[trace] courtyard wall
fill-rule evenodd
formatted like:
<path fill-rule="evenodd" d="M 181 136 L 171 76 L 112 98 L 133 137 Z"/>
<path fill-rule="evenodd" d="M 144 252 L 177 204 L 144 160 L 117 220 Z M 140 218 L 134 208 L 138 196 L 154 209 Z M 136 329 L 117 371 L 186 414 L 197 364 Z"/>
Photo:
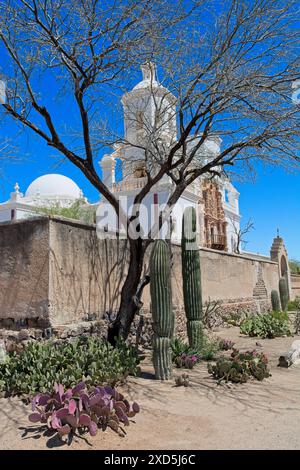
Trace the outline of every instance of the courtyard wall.
<path fill-rule="evenodd" d="M 102 319 L 105 312 L 115 312 L 118 305 L 122 283 L 125 276 L 128 262 L 127 240 L 97 239 L 95 227 L 68 220 L 50 217 L 43 217 L 28 220 L 0 224 L 0 326 L 7 327 L 15 326 L 42 327 L 74 324 L 92 319 Z M 278 288 L 278 264 L 265 257 L 246 254 L 235 255 L 204 248 L 200 250 L 201 261 L 203 297 L 205 302 L 219 301 L 219 307 L 224 314 L 247 312 L 260 313 L 270 309 L 270 290 Z M 172 273 L 173 301 L 177 319 L 177 328 L 185 331 L 185 318 L 183 305 L 180 246 L 173 245 Z M 143 294 L 143 311 L 147 316 L 151 309 L 148 285 Z"/>

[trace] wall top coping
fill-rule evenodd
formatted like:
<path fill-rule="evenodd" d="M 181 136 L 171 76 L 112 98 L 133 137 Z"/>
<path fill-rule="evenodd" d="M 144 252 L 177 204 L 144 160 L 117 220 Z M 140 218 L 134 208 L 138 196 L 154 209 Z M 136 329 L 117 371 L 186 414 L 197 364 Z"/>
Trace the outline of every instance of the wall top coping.
<path fill-rule="evenodd" d="M 278 265 L 278 263 L 263 255 L 258 255 L 250 253 L 240 254 L 226 252 L 209 248 L 205 247 L 199 247 L 200 251 L 205 252 L 209 252 L 217 254 L 222 256 L 235 257 L 233 258 L 247 259 L 253 261 L 258 261 L 271 264 L 274 265 Z M 180 243 L 172 243 L 175 245 L 180 247 Z"/>
<path fill-rule="evenodd" d="M 31 224 L 43 222 L 47 221 L 51 221 L 60 223 L 79 227 L 84 229 L 93 230 L 97 229 L 95 224 L 90 224 L 74 219 L 66 218 L 58 216 L 44 215 L 40 216 L 34 216 L 30 218 L 13 220 L 14 221 L 8 221 L 0 222 L 0 228 L 3 226 L 12 226 L 24 224 Z"/>
<path fill-rule="evenodd" d="M 96 230 L 96 224 L 90 224 L 73 219 L 70 219 L 58 216 L 49 216 L 41 216 L 33 217 L 29 219 L 23 219 L 12 221 L 0 222 L 0 229 L 4 226 L 12 226 L 24 224 L 31 224 L 48 221 L 62 224 L 69 225 L 88 230 Z M 273 261 L 269 258 L 265 256 L 261 255 L 257 255 L 250 253 L 240 254 L 232 253 L 216 250 L 210 248 L 204 247 L 200 247 L 200 251 L 214 253 L 222 256 L 226 256 L 235 258 L 246 259 L 253 261 L 259 261 L 273 265 L 277 265 L 278 263 Z M 175 246 L 180 247 L 180 243 L 176 242 L 171 243 Z M 292 275 L 295 276 L 300 276 L 300 275 Z"/>

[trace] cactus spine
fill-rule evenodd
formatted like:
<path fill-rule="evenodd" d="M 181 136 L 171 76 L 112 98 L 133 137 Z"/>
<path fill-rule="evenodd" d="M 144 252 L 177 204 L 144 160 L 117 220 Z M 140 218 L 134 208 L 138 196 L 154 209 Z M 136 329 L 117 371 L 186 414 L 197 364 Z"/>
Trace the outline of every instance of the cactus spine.
<path fill-rule="evenodd" d="M 281 309 L 280 301 L 278 291 L 274 290 L 271 291 L 271 296 L 272 310 L 275 311 L 279 312 Z"/>
<path fill-rule="evenodd" d="M 150 285 L 151 303 L 153 322 L 154 335 L 153 346 L 153 360 L 155 372 L 155 377 L 160 380 L 169 380 L 172 376 L 172 364 L 170 344 L 170 339 L 172 338 L 174 326 L 174 313 L 172 312 L 171 281 L 170 256 L 168 245 L 165 241 L 157 240 L 153 247 L 150 259 Z"/>
<path fill-rule="evenodd" d="M 185 208 L 182 225 L 182 239 L 181 243 L 182 251 L 182 269 L 183 285 L 184 303 L 187 322 L 187 330 L 190 347 L 197 349 L 202 347 L 203 340 L 202 309 L 201 275 L 200 268 L 200 259 L 199 250 L 196 241 L 196 213 L 193 207 Z"/>
<path fill-rule="evenodd" d="M 288 287 L 287 282 L 285 278 L 281 278 L 279 281 L 279 290 L 281 303 L 281 307 L 284 312 L 285 310 L 286 312 L 289 299 Z"/>

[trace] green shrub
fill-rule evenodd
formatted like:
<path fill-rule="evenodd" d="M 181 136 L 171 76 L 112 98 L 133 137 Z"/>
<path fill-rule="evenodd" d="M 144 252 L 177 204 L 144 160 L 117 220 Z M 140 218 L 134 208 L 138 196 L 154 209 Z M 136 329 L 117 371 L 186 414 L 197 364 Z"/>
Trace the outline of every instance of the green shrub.
<path fill-rule="evenodd" d="M 108 384 L 113 385 L 125 379 L 128 374 L 136 375 L 139 371 L 139 364 L 140 360 L 136 348 L 121 342 L 114 349 L 105 339 L 81 337 L 70 343 L 55 343 L 51 341 L 37 342 L 30 342 L 24 351 L 18 354 L 14 352 L 8 354 L 5 362 L 0 365 L 0 389 L 8 394 L 32 394 L 36 392 L 45 392 L 53 387 L 55 383 L 59 383 L 68 388 L 83 380 L 89 386 L 97 384 Z"/>
<path fill-rule="evenodd" d="M 219 340 L 215 339 L 211 339 L 206 336 L 203 336 L 202 346 L 198 349 L 191 348 L 187 343 L 184 343 L 180 338 L 175 338 L 171 341 L 172 361 L 176 363 L 178 359 L 182 357 L 182 355 L 193 356 L 197 356 L 198 360 L 210 360 L 214 359 L 215 355 L 219 350 Z"/>
<path fill-rule="evenodd" d="M 240 332 L 251 337 L 257 336 L 263 338 L 272 338 L 291 335 L 289 324 L 288 315 L 286 312 L 273 312 L 268 314 L 253 316 L 246 318 L 241 324 L 240 328 Z"/>
<path fill-rule="evenodd" d="M 289 262 L 289 266 L 291 274 L 300 274 L 300 261 L 298 260 L 290 260 Z"/>
<path fill-rule="evenodd" d="M 298 296 L 297 298 L 291 301 L 291 299 L 288 303 L 287 310 L 290 311 L 299 311 L 300 309 L 300 299 Z"/>
<path fill-rule="evenodd" d="M 230 381 L 234 383 L 246 383 L 251 377 L 260 381 L 270 376 L 271 375 L 268 369 L 268 359 L 263 353 L 259 353 L 255 350 L 242 353 L 234 349 L 230 357 L 220 357 L 214 365 L 208 364 L 208 372 L 220 383 L 223 379 L 227 382 Z"/>
<path fill-rule="evenodd" d="M 238 313 L 234 312 L 229 313 L 231 314 L 223 315 L 223 321 L 232 326 L 240 326 L 244 319 L 248 317 L 247 313 L 245 312 Z"/>
<path fill-rule="evenodd" d="M 36 210 L 37 213 L 46 215 L 51 216 L 57 216 L 81 221 L 88 224 L 91 224 L 95 222 L 95 210 L 90 208 L 84 201 L 83 199 L 78 199 L 72 204 L 68 207 L 61 207 L 57 202 L 49 207 L 37 207 Z"/>
<path fill-rule="evenodd" d="M 200 354 L 201 359 L 208 361 L 212 360 L 215 358 L 216 354 L 220 349 L 219 344 L 219 340 L 217 339 L 213 339 L 206 336 L 204 336 L 203 340 L 203 344 L 201 349 Z"/>

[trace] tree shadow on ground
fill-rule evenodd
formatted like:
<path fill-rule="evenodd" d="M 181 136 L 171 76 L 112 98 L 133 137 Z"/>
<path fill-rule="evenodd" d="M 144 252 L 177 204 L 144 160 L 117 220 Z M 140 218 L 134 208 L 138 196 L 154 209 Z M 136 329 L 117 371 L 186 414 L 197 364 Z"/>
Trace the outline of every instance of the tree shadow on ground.
<path fill-rule="evenodd" d="M 182 374 L 183 372 L 189 375 L 190 383 L 190 387 L 174 387 L 174 381 L 167 381 L 163 382 L 155 380 L 151 363 L 145 363 L 143 373 L 137 378 L 131 378 L 127 386 L 127 392 L 131 399 L 136 400 L 141 403 L 147 401 L 147 407 L 152 410 L 158 407 L 162 407 L 172 413 L 172 400 L 188 400 L 192 406 L 199 406 L 201 400 L 209 400 L 209 403 L 221 407 L 232 407 L 238 410 L 240 414 L 248 415 L 253 410 L 258 410 L 271 413 L 275 415 L 280 414 L 288 408 L 291 411 L 299 411 L 298 400 L 298 394 L 292 376 L 294 371 L 290 371 L 289 377 L 292 383 L 287 383 L 285 371 L 271 368 L 272 376 L 262 382 L 251 380 L 245 384 L 235 384 L 222 382 L 220 385 L 209 375 L 205 363 L 195 367 L 193 370 L 174 369 L 174 378 Z M 289 399 L 288 405 L 286 399 L 287 395 Z"/>

